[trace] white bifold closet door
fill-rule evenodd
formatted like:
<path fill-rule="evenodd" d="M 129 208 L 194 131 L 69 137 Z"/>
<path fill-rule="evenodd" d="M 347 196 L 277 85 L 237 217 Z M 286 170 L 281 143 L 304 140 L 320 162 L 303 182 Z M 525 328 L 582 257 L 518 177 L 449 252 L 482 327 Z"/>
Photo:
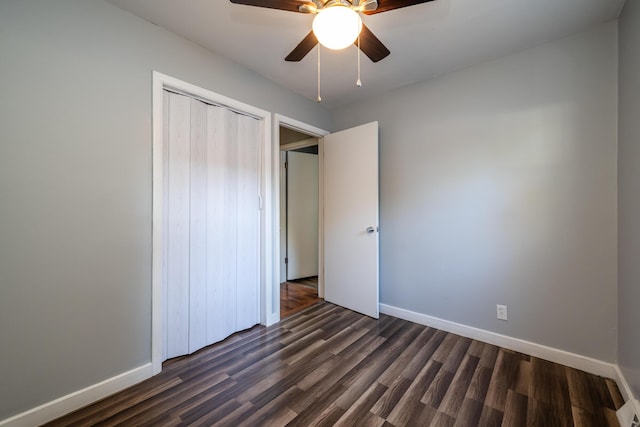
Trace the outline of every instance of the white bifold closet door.
<path fill-rule="evenodd" d="M 259 322 L 259 209 L 260 123 L 257 119 L 237 113 L 223 107 L 211 105 L 189 97 L 164 91 L 164 151 L 163 268 L 165 344 L 164 355 L 166 359 L 190 353 L 223 339 L 235 332 L 251 327 Z"/>

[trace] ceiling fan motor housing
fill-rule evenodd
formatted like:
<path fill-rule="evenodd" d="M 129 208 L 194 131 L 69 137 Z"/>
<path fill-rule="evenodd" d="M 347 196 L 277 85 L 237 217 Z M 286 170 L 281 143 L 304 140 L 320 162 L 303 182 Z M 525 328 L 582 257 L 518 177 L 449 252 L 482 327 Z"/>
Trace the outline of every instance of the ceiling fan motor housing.
<path fill-rule="evenodd" d="M 335 6 L 343 6 L 348 7 L 358 12 L 364 12 L 376 10 L 378 6 L 377 0 L 355 0 L 351 1 L 347 0 L 311 0 L 301 4 L 298 8 L 301 13 L 318 13 L 320 10 Z"/>
<path fill-rule="evenodd" d="M 346 7 L 356 12 L 371 15 L 430 2 L 435 0 L 230 0 L 232 3 L 309 14 L 315 14 L 333 7 Z M 358 47 L 372 62 L 377 62 L 387 57 L 390 53 L 389 49 L 379 40 L 367 26 L 361 23 L 361 30 L 358 40 Z M 299 62 L 319 43 L 312 29 L 284 60 L 291 62 Z"/>

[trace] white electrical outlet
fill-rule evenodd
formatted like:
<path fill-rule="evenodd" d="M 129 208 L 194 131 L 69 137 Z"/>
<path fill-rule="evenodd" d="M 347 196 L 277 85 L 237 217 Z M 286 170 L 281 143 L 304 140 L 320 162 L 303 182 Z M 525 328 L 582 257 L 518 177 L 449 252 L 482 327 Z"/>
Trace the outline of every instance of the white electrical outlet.
<path fill-rule="evenodd" d="M 497 318 L 501 320 L 505 320 L 505 322 L 508 318 L 507 311 L 507 306 L 505 305 L 497 305 Z"/>

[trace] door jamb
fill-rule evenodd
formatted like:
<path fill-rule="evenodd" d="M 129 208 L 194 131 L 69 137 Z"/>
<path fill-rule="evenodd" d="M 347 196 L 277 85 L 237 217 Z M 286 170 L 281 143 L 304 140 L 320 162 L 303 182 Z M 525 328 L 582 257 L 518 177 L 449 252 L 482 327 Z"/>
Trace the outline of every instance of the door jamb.
<path fill-rule="evenodd" d="M 318 145 L 319 138 L 314 137 L 300 141 L 294 142 L 286 144 L 280 146 L 280 151 L 291 151 L 296 150 L 302 148 Z"/>
<path fill-rule="evenodd" d="M 324 168 L 323 137 L 330 132 L 279 114 L 274 114 L 273 125 L 273 152 L 271 157 L 274 163 L 271 168 L 274 172 L 274 186 L 273 191 L 274 197 L 273 206 L 273 245 L 272 250 L 273 256 L 271 268 L 274 279 L 271 283 L 271 289 L 273 305 L 273 311 L 267 314 L 267 326 L 280 321 L 280 244 L 280 178 L 280 148 L 279 144 L 280 138 L 280 126 L 284 127 L 318 138 L 318 175 L 319 192 L 318 215 L 319 239 L 318 266 L 319 270 L 318 291 L 320 297 L 324 297 L 324 259 L 323 246 L 324 242 L 323 235 L 323 178 Z M 269 285 L 266 290 L 269 292 Z"/>
<path fill-rule="evenodd" d="M 312 137 L 307 139 L 286 144 L 280 145 L 280 149 L 279 154 L 286 153 L 302 148 L 317 146 L 319 151 L 319 142 L 320 138 Z M 283 187 L 288 189 L 287 184 L 282 182 L 288 180 L 288 168 L 283 170 L 282 157 L 280 157 L 280 162 L 279 166 L 280 170 L 279 188 L 282 194 Z M 279 262 L 279 271 L 282 272 L 283 268 L 283 264 L 288 276 L 288 264 L 285 263 L 281 252 Z M 288 211 L 284 214 L 287 219 L 285 226 L 286 230 L 285 244 L 288 248 L 288 221 Z M 280 208 L 282 208 L 282 197 L 285 197 L 285 209 L 288 209 L 288 193 L 284 193 L 286 194 L 280 198 Z M 279 247 L 282 251 L 282 227 L 280 230 L 280 245 Z M 320 293 L 320 286 L 318 286 L 318 293 L 320 297 L 323 297 L 324 292 Z M 318 186 L 320 186 L 320 177 L 319 170 L 317 178 L 318 182 Z M 318 202 L 318 213 L 320 212 L 321 208 L 320 204 Z M 288 253 L 285 253 L 283 257 L 288 258 Z M 287 156 L 283 163 L 288 163 Z M 281 284 L 284 278 L 280 276 Z M 284 279 L 285 281 L 289 278 L 285 275 Z M 320 200 L 320 194 L 318 194 L 318 200 Z M 320 244 L 318 242 L 318 249 L 320 248 Z M 318 162 L 320 156 L 318 152 Z M 318 269 L 320 269 L 320 265 L 318 263 Z M 283 214 L 281 210 L 279 214 Z M 318 221 L 320 221 L 320 217 L 318 217 Z M 280 222 L 281 228 L 282 226 L 282 222 Z M 317 239 L 320 239 L 319 234 Z M 320 257 L 320 252 L 317 256 Z M 320 187 L 318 189 L 320 192 Z"/>

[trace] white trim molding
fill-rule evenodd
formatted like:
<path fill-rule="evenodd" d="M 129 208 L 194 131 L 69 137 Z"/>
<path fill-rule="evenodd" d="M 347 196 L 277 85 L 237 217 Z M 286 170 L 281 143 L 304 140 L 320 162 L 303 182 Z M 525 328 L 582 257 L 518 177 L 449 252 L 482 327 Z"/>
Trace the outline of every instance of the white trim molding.
<path fill-rule="evenodd" d="M 633 394 L 630 386 L 626 380 L 621 370 L 617 364 L 615 367 L 615 375 L 614 379 L 615 379 L 619 386 L 620 391 L 625 401 L 633 400 Z"/>
<path fill-rule="evenodd" d="M 278 132 L 279 136 L 279 128 L 280 126 L 288 128 L 313 137 L 320 138 L 329 134 L 330 132 L 316 127 L 286 116 L 275 113 L 274 116 L 274 131 Z M 279 139 L 277 145 L 279 145 Z"/>
<path fill-rule="evenodd" d="M 273 257 L 270 268 L 273 278 L 271 283 L 267 283 L 266 293 L 273 296 L 272 311 L 267 313 L 267 326 L 277 323 L 280 319 L 280 304 L 279 297 L 276 297 L 276 289 L 279 295 L 280 282 L 280 177 L 280 126 L 287 128 L 318 138 L 319 162 L 319 231 L 319 280 L 318 289 L 319 295 L 323 297 L 323 263 L 322 246 L 323 242 L 322 211 L 323 154 L 322 138 L 330 132 L 277 113 L 273 115 L 273 151 L 271 155 L 273 175 L 272 179 L 273 185 L 272 189 L 273 195 L 271 206 L 273 218 L 271 234 L 272 250 Z"/>
<path fill-rule="evenodd" d="M 290 151 L 299 149 L 318 145 L 318 138 L 311 138 L 303 140 L 286 144 L 280 145 L 280 151 Z"/>
<path fill-rule="evenodd" d="M 380 312 L 389 315 L 473 339 L 557 363 L 597 375 L 617 380 L 616 371 L 616 365 L 577 354 L 512 337 L 507 336 L 465 325 L 400 308 L 380 303 Z"/>
<path fill-rule="evenodd" d="M 622 395 L 626 403 L 625 407 L 627 408 L 622 415 L 620 410 L 618 414 L 621 425 L 632 425 L 626 423 L 628 415 L 631 415 L 631 420 L 633 412 L 640 418 L 640 401 L 635 398 L 631 389 L 631 388 L 618 365 L 615 365 L 615 376 L 614 378 Z M 620 420 L 621 415 L 624 419 Z"/>
<path fill-rule="evenodd" d="M 43 424 L 87 405 L 115 393 L 125 389 L 152 376 L 152 365 L 149 363 L 144 365 L 67 395 L 24 412 L 7 419 L 0 421 L 0 427 L 29 427 Z"/>

